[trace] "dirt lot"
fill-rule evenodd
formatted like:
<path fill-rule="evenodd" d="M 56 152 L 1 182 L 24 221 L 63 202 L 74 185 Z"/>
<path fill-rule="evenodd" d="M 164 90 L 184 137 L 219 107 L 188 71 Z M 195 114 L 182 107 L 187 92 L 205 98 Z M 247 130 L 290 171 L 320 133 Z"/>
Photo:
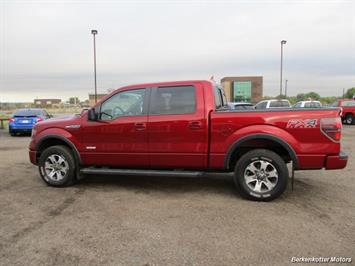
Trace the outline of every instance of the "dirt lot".
<path fill-rule="evenodd" d="M 281 198 L 269 203 L 260 203 L 243 200 L 235 191 L 231 180 L 227 178 L 190 179 L 145 177 L 89 177 L 73 187 L 61 189 L 48 187 L 41 180 L 35 167 L 29 163 L 27 149 L 30 137 L 9 137 L 6 131 L 0 131 L 0 265 L 151 265 L 289 265 L 291 257 L 334 256 L 355 257 L 355 126 L 344 128 L 343 149 L 351 155 L 347 169 L 338 171 L 318 171 L 296 172 L 295 191 L 289 189 Z"/>

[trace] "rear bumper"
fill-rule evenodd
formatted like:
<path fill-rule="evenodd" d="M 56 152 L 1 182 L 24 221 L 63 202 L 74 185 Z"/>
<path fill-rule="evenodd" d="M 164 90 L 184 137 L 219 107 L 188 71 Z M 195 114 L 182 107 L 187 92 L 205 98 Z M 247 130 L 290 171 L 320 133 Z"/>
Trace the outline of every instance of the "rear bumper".
<path fill-rule="evenodd" d="M 12 132 L 31 132 L 33 128 L 33 125 L 17 125 L 11 124 L 10 123 L 9 128 Z"/>
<path fill-rule="evenodd" d="M 342 169 L 346 167 L 348 159 L 348 155 L 343 152 L 340 152 L 339 155 L 331 156 L 327 156 L 325 164 L 325 168 L 328 170 L 335 169 Z"/>
<path fill-rule="evenodd" d="M 33 150 L 29 150 L 29 158 L 32 164 L 37 165 L 36 153 L 37 152 Z"/>

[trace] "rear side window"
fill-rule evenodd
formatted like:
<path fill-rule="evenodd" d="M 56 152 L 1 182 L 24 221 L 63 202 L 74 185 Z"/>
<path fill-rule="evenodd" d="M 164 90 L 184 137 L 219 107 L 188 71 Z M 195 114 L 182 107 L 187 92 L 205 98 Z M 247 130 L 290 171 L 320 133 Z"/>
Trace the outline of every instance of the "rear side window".
<path fill-rule="evenodd" d="M 255 107 L 255 109 L 266 109 L 267 105 L 267 102 L 260 102 L 262 103 L 258 103 Z"/>
<path fill-rule="evenodd" d="M 344 107 L 349 106 L 355 106 L 355 101 L 343 101 L 342 104 L 342 106 L 346 106 Z"/>
<path fill-rule="evenodd" d="M 274 101 L 270 102 L 269 108 L 270 106 L 270 108 L 277 107 L 282 107 L 282 102 L 280 101 Z"/>
<path fill-rule="evenodd" d="M 282 101 L 282 107 L 290 107 L 290 105 L 288 101 Z"/>
<path fill-rule="evenodd" d="M 214 93 L 215 103 L 216 109 L 220 109 L 222 106 L 222 98 L 218 88 L 216 86 L 214 89 Z"/>
<path fill-rule="evenodd" d="M 41 110 L 27 109 L 19 109 L 21 110 L 16 110 L 13 115 L 14 116 L 40 116 L 42 115 L 42 111 Z"/>
<path fill-rule="evenodd" d="M 196 95 L 194 86 L 175 86 L 173 87 L 162 87 L 154 88 L 153 90 L 150 107 L 150 114 L 181 114 L 194 113 L 196 109 Z"/>
<path fill-rule="evenodd" d="M 314 108 L 320 108 L 321 106 L 322 105 L 318 102 L 312 102 L 311 107 Z"/>

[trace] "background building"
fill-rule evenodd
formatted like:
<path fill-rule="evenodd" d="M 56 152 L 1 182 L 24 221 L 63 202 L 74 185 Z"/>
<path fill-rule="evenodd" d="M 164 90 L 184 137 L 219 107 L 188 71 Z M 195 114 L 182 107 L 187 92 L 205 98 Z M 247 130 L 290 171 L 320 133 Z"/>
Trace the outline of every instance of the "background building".
<path fill-rule="evenodd" d="M 89 94 L 89 102 L 90 106 L 94 106 L 95 104 L 95 94 Z M 98 94 L 97 95 L 97 102 L 103 97 L 107 95 L 108 94 L 102 93 Z"/>
<path fill-rule="evenodd" d="M 221 84 L 225 91 L 226 96 L 228 101 L 235 102 L 250 102 L 254 104 L 258 102 L 262 99 L 263 95 L 263 76 L 251 76 L 249 77 L 225 77 L 221 79 Z"/>
<path fill-rule="evenodd" d="M 56 107 L 56 108 L 60 107 L 61 101 L 61 99 L 35 99 L 34 102 L 35 107 L 38 108 L 49 108 Z"/>

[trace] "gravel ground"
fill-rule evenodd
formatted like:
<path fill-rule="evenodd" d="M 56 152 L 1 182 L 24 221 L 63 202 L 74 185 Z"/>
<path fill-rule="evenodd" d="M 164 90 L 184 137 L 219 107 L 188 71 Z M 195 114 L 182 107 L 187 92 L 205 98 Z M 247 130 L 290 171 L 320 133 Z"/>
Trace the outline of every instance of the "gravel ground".
<path fill-rule="evenodd" d="M 348 168 L 337 171 L 297 171 L 294 192 L 289 188 L 279 199 L 268 203 L 261 203 L 244 200 L 235 192 L 232 181 L 228 178 L 189 179 L 152 177 L 123 177 L 91 176 L 70 188 L 50 188 L 41 181 L 36 167 L 29 163 L 27 149 L 30 137 L 10 137 L 3 129 L 0 133 L 0 265 L 212 265 L 290 265 L 292 257 L 342 256 L 355 258 L 355 183 L 354 176 L 355 126 L 348 127 L 343 130 L 343 148 L 350 156 Z"/>

